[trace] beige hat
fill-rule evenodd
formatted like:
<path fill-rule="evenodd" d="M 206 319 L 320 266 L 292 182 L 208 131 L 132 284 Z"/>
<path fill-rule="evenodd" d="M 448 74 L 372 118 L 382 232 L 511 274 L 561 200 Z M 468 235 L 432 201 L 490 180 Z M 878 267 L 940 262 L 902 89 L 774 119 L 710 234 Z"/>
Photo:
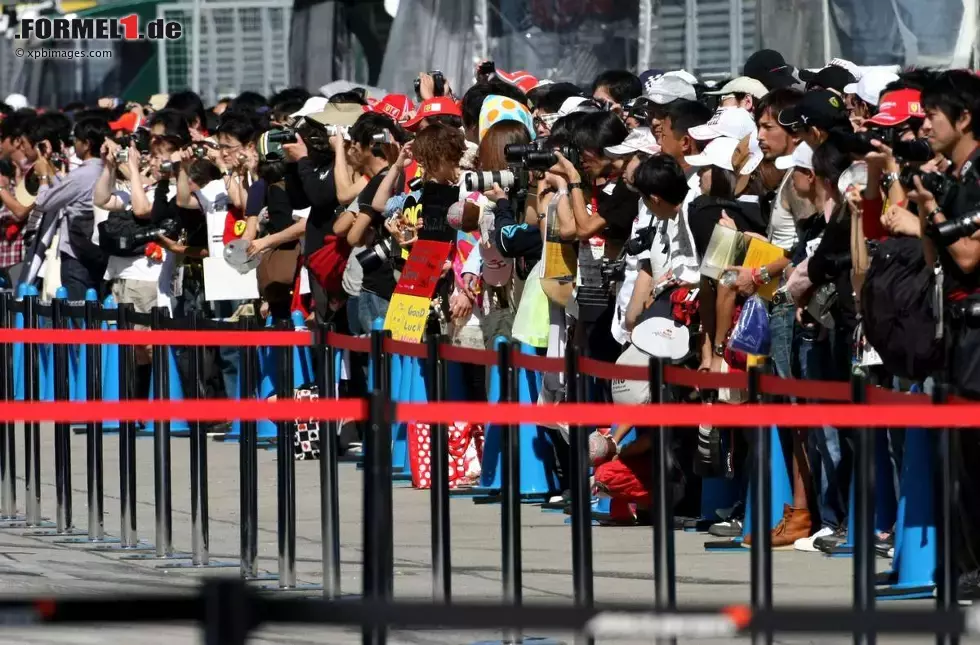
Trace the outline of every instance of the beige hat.
<path fill-rule="evenodd" d="M 328 125 L 349 126 L 353 125 L 364 112 L 363 106 L 352 104 L 328 104 L 321 111 L 308 115 L 305 117 L 322 125 Z"/>
<path fill-rule="evenodd" d="M 154 110 L 160 110 L 164 109 L 169 99 L 169 94 L 159 93 L 161 94 L 154 94 L 149 98 L 148 103 Z"/>

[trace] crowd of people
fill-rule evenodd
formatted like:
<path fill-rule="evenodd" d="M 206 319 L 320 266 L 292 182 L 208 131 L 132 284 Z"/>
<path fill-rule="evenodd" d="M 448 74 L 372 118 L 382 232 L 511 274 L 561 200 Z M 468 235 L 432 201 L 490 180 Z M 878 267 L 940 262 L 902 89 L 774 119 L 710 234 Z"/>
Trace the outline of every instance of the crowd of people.
<path fill-rule="evenodd" d="M 685 70 L 605 71 L 585 87 L 477 66 L 474 84 L 459 93 L 437 72 L 418 75 L 415 97 L 349 91 L 325 98 L 294 87 L 267 98 L 248 91 L 208 108 L 192 91 L 154 97 L 144 105 L 105 98 L 95 107 L 76 104 L 57 110 L 0 104 L 0 264 L 9 286 L 32 282 L 50 296 L 63 286 L 74 301 L 93 289 L 144 312 L 161 305 L 178 317 L 200 315 L 225 319 L 248 315 L 287 321 L 294 310 L 349 334 L 365 334 L 386 314 L 407 258 L 418 241 L 449 242 L 452 249 L 432 301 L 427 330 L 463 347 L 489 349 L 500 336 L 521 341 L 545 356 L 561 357 L 569 344 L 582 355 L 619 364 L 644 365 L 654 356 L 707 373 L 741 370 L 764 354 L 767 368 L 781 377 L 841 381 L 860 369 L 879 385 L 904 390 L 947 382 L 957 396 L 980 398 L 980 167 L 980 77 L 968 70 L 912 70 L 896 73 L 836 59 L 820 70 L 796 69 L 773 50 L 759 50 L 746 61 L 741 77 L 706 84 Z M 817 552 L 845 540 L 853 436 L 831 427 L 807 428 L 803 407 L 798 429 L 782 429 L 794 496 L 772 536 L 773 547 Z M 611 522 L 642 523 L 651 500 L 650 437 L 640 429 L 613 426 L 592 437 L 595 492 L 612 498 Z M 701 427 L 672 435 L 676 514 L 696 516 L 702 477 L 744 480 L 749 467 L 745 437 L 726 428 Z M 978 592 L 976 473 L 980 444 L 968 433 L 957 438 L 961 509 L 961 598 Z M 237 395 L 238 357 L 234 348 L 213 354 L 205 396 Z M 596 381 L 589 400 L 640 404 L 651 400 L 646 383 Z M 217 295 L 222 277 L 211 261 L 223 261 L 253 282 L 257 297 Z M 734 406 L 743 400 L 743 391 L 700 392 L 673 389 L 675 400 Z M 549 428 L 560 487 L 567 490 L 568 428 Z M 466 400 L 486 400 L 488 383 L 483 367 L 464 366 L 462 384 Z M 717 536 L 742 536 L 742 504 L 735 504 L 710 529 Z M 537 403 L 559 406 L 567 394 L 562 376 L 546 375 Z M 890 431 L 889 452 L 897 473 L 903 458 L 902 430 Z M 347 385 L 352 395 L 364 393 L 363 365 L 355 365 Z M 142 391 L 148 387 L 149 351 L 140 354 Z M 880 532 L 877 547 L 887 554 L 894 536 Z"/>

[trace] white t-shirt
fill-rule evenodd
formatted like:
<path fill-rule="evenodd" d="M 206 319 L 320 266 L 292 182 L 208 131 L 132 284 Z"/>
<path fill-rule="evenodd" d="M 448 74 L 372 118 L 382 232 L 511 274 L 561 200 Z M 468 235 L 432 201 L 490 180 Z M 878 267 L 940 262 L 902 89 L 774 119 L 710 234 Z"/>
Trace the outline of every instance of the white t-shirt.
<path fill-rule="evenodd" d="M 172 285 L 175 259 L 172 254 L 161 248 L 163 256 L 161 262 L 144 256 L 131 257 L 109 256 L 104 279 L 109 280 L 121 279 L 156 283 L 158 290 L 158 306 L 170 308 L 172 304 Z M 126 210 L 131 210 L 131 194 L 121 185 L 117 185 L 117 189 L 113 194 L 125 204 Z M 168 199 L 172 199 L 176 193 L 176 187 L 171 185 L 168 195 Z M 149 187 L 145 189 L 148 195 L 152 195 L 153 187 Z"/>
<path fill-rule="evenodd" d="M 792 171 L 786 173 L 786 174 L 777 191 L 773 205 L 769 224 L 768 235 L 770 242 L 781 249 L 790 250 L 795 246 L 798 240 L 798 231 L 795 219 L 792 213 L 784 204 L 784 199 L 788 197 L 787 193 L 793 190 L 792 181 Z"/>
<path fill-rule="evenodd" d="M 208 249 L 210 257 L 223 257 L 224 242 L 223 242 L 225 223 L 229 205 L 229 200 L 226 187 L 223 179 L 216 179 L 193 193 L 198 201 L 200 208 L 206 219 L 208 239 Z"/>
<path fill-rule="evenodd" d="M 614 339 L 621 344 L 628 344 L 630 335 L 625 326 L 625 315 L 633 293 L 638 274 L 638 265 L 641 260 L 649 257 L 649 249 L 636 256 L 629 255 L 625 256 L 625 276 L 618 292 L 611 329 Z M 639 202 L 638 213 L 633 222 L 630 239 L 636 237 L 639 230 L 653 225 L 653 217 L 641 198 Z"/>

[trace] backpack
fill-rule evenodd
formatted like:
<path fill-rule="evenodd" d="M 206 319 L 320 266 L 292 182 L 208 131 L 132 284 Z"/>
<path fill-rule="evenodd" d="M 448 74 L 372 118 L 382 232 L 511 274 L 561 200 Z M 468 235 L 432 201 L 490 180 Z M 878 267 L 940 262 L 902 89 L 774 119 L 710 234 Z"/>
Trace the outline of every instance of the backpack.
<path fill-rule="evenodd" d="M 932 375 L 943 363 L 942 325 L 942 312 L 936 310 L 936 304 L 942 305 L 942 298 L 936 298 L 937 283 L 933 268 L 927 265 L 923 256 L 921 239 L 900 237 L 884 240 L 873 253 L 861 295 L 865 334 L 872 347 L 878 352 L 886 369 L 894 375 L 914 380 L 922 380 Z"/>

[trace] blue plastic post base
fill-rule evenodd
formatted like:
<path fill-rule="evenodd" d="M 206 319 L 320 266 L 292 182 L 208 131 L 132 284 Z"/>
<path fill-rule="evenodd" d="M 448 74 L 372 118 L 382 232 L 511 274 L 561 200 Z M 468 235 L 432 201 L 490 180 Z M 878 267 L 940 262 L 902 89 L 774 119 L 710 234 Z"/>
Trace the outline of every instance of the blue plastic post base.
<path fill-rule="evenodd" d="M 155 551 L 156 547 L 152 544 L 142 541 L 138 541 L 136 545 L 132 546 L 123 545 L 121 543 L 96 546 L 88 550 L 96 552 L 135 553 L 149 551 Z"/>
<path fill-rule="evenodd" d="M 119 538 L 109 537 L 104 537 L 100 539 L 95 539 L 90 536 L 85 537 L 77 537 L 55 540 L 51 543 L 58 544 L 86 544 L 95 546 L 100 545 L 119 544 L 120 542 Z"/>
<path fill-rule="evenodd" d="M 0 530 L 26 530 L 43 529 L 56 528 L 56 523 L 52 522 L 46 518 L 39 523 L 29 524 L 26 520 L 13 520 L 0 522 Z"/>
<path fill-rule="evenodd" d="M 192 562 L 177 562 L 161 564 L 155 568 L 168 570 L 175 569 L 190 569 L 201 570 L 223 568 L 239 568 L 241 563 L 237 562 L 213 561 L 206 564 L 195 564 Z"/>
<path fill-rule="evenodd" d="M 520 642 L 529 645 L 566 645 L 564 641 L 560 641 L 555 639 L 542 637 L 531 637 L 523 636 Z M 491 641 L 477 641 L 472 643 L 471 645 L 515 645 L 513 641 L 505 640 L 495 640 Z"/>
<path fill-rule="evenodd" d="M 322 591 L 324 587 L 320 584 L 308 583 L 298 583 L 294 586 L 284 587 L 277 585 L 264 585 L 258 588 L 257 591 L 262 592 L 290 592 L 294 593 L 299 592 L 305 592 Z"/>
<path fill-rule="evenodd" d="M 137 561 L 157 561 L 182 560 L 187 560 L 193 557 L 190 553 L 180 553 L 176 552 L 168 555 L 159 556 L 155 554 L 141 554 L 127 555 L 120 558 L 120 560 Z"/>
<path fill-rule="evenodd" d="M 56 537 L 60 538 L 79 537 L 88 536 L 87 530 L 81 529 L 70 528 L 59 532 L 57 529 L 45 530 L 30 531 L 23 533 L 23 535 L 33 537 Z"/>

